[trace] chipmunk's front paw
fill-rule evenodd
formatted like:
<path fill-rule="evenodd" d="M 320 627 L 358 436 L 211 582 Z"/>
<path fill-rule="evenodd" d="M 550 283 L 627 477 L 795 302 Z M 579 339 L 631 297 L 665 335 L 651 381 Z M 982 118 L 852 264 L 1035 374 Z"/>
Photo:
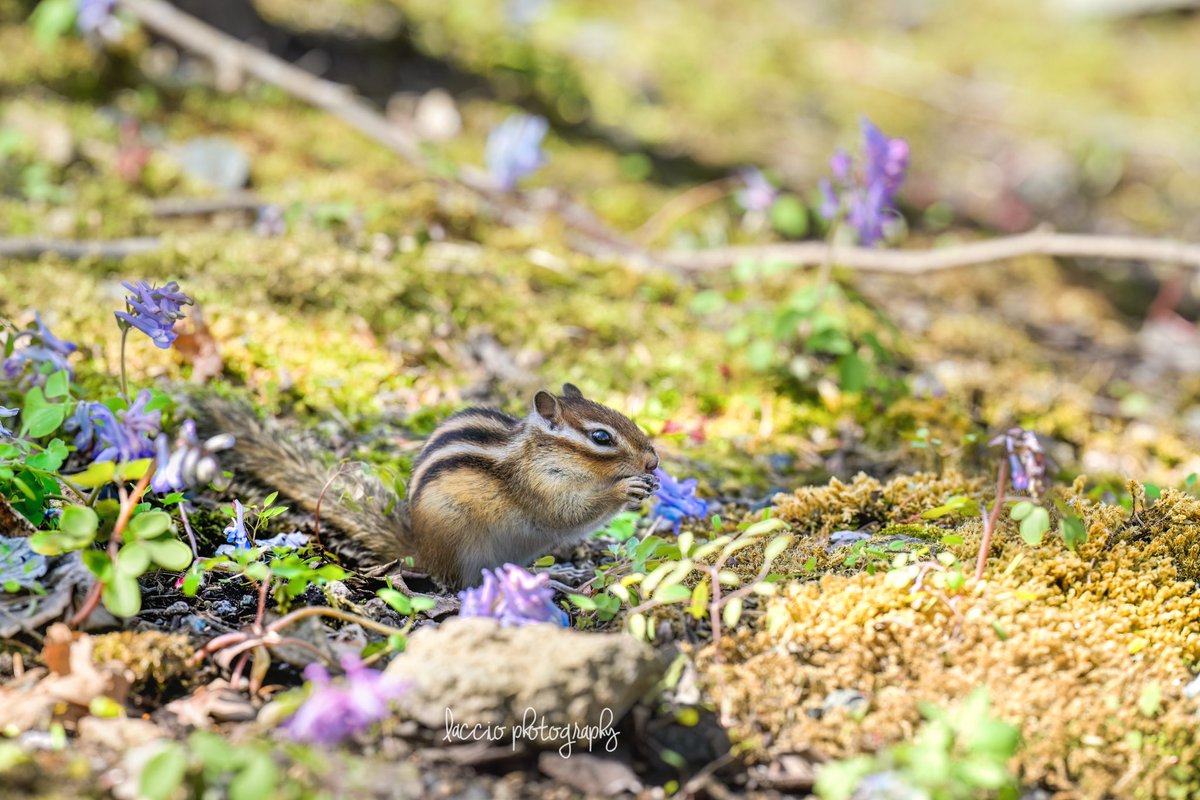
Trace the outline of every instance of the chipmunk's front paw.
<path fill-rule="evenodd" d="M 659 486 L 657 478 L 652 474 L 647 473 L 633 476 L 623 479 L 622 483 L 626 498 L 626 507 L 630 510 L 637 510 L 642 504 Z"/>

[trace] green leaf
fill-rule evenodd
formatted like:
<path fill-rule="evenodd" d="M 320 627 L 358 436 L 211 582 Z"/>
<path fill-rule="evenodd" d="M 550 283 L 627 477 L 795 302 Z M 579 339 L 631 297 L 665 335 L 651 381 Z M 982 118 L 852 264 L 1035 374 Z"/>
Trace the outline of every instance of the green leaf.
<path fill-rule="evenodd" d="M 860 393 L 866 388 L 868 377 L 868 363 L 855 353 L 851 352 L 839 358 L 839 366 L 840 386 L 842 390 L 848 393 Z"/>
<path fill-rule="evenodd" d="M 593 611 L 597 610 L 597 603 L 590 597 L 578 594 L 571 594 L 567 597 L 573 605 L 583 611 Z"/>
<path fill-rule="evenodd" d="M 67 397 L 69 393 L 69 377 L 66 371 L 60 370 L 48 376 L 44 388 L 44 397 L 49 398 Z"/>
<path fill-rule="evenodd" d="M 682 557 L 687 557 L 691 549 L 694 542 L 694 537 L 692 533 L 684 530 L 677 538 L 677 543 Z"/>
<path fill-rule="evenodd" d="M 72 483 L 83 488 L 97 488 L 112 481 L 115 473 L 116 465 L 108 460 L 103 462 L 94 462 L 86 468 L 82 473 L 62 476 Z"/>
<path fill-rule="evenodd" d="M 117 574 L 135 578 L 145 573 L 151 564 L 151 552 L 142 542 L 132 541 L 126 543 L 120 548 L 117 558 Z"/>
<path fill-rule="evenodd" d="M 699 316 L 705 316 L 720 310 L 726 306 L 726 299 L 720 292 L 713 290 L 703 290 L 694 295 L 689 304 L 689 309 L 692 314 Z"/>
<path fill-rule="evenodd" d="M 436 598 L 425 596 L 415 596 L 410 598 L 413 611 L 418 612 L 429 611 L 436 607 L 437 603 Z"/>
<path fill-rule="evenodd" d="M 113 573 L 113 566 L 110 558 L 107 552 L 103 550 L 90 549 L 81 552 L 81 558 L 86 568 L 99 578 L 102 582 L 110 580 Z"/>
<path fill-rule="evenodd" d="M 117 617 L 132 617 L 140 611 L 141 605 L 141 597 L 137 579 L 117 572 L 109 582 L 105 584 L 102 594 L 102 598 L 105 608 Z"/>
<path fill-rule="evenodd" d="M 229 785 L 229 800 L 261 800 L 275 796 L 278 770 L 269 753 L 264 752 L 249 760 Z"/>
<path fill-rule="evenodd" d="M 708 604 L 710 593 L 709 582 L 706 580 L 701 580 L 693 589 L 691 593 L 691 602 L 689 607 L 689 611 L 695 619 L 702 619 L 708 612 Z"/>
<path fill-rule="evenodd" d="M 764 550 L 764 563 L 770 563 L 789 547 L 793 538 L 789 535 L 785 534 L 776 537 L 769 543 Z"/>
<path fill-rule="evenodd" d="M 413 613 L 413 608 L 410 598 L 397 590 L 390 588 L 382 588 L 378 590 L 377 595 L 394 610 L 398 613 L 405 616 L 409 615 Z"/>
<path fill-rule="evenodd" d="M 99 518 L 95 510 L 90 507 L 72 504 L 62 509 L 59 525 L 59 530 L 82 546 L 94 540 L 98 529 Z"/>
<path fill-rule="evenodd" d="M 1139 698 L 1138 705 L 1139 710 L 1142 715 L 1148 718 L 1152 718 L 1158 714 L 1162 709 L 1161 701 L 1162 697 L 1162 690 L 1160 685 L 1156 682 L 1152 681 L 1144 687 Z"/>
<path fill-rule="evenodd" d="M 56 438 L 49 443 L 42 452 L 31 456 L 26 459 L 26 465 L 29 467 L 53 472 L 58 470 L 66 460 L 70 452 L 62 440 Z"/>
<path fill-rule="evenodd" d="M 173 524 L 171 516 L 167 513 L 162 511 L 149 511 L 134 516 L 129 522 L 125 531 L 126 535 L 136 539 L 152 539 L 160 536 L 171 530 Z"/>
<path fill-rule="evenodd" d="M 148 760 L 143 767 L 138 780 L 139 795 L 147 800 L 169 800 L 181 785 L 187 770 L 187 757 L 183 747 L 174 742 L 168 742 L 162 749 Z"/>
<path fill-rule="evenodd" d="M 634 638 L 642 641 L 646 641 L 647 625 L 647 621 L 645 616 L 640 613 L 636 613 L 630 615 L 627 621 L 628 630 Z"/>
<path fill-rule="evenodd" d="M 1033 503 L 1029 501 L 1020 501 L 1013 506 L 1009 514 L 1013 520 L 1020 521 L 1028 517 L 1035 507 Z"/>
<path fill-rule="evenodd" d="M 1035 506 L 1031 512 L 1020 523 L 1020 534 L 1025 542 L 1032 546 L 1040 544 L 1050 527 L 1050 520 L 1048 511 L 1041 507 Z"/>
<path fill-rule="evenodd" d="M 40 47 L 47 48 L 55 44 L 58 39 L 72 31 L 76 18 L 76 6 L 74 0 L 43 0 L 37 6 L 30 17 L 35 39 Z"/>
<path fill-rule="evenodd" d="M 187 572 L 181 586 L 181 591 L 185 596 L 192 597 L 197 593 L 203 577 L 203 569 L 193 568 Z"/>
<path fill-rule="evenodd" d="M 179 571 L 185 570 L 192 562 L 193 555 L 189 546 L 177 539 L 169 538 L 150 540 L 141 543 L 147 548 L 154 563 L 166 570 Z"/>
<path fill-rule="evenodd" d="M 548 567 L 556 563 L 555 557 L 551 555 L 547 555 L 534 561 L 533 566 L 538 567 Z"/>
<path fill-rule="evenodd" d="M 733 628 L 741 618 L 743 607 L 743 602 L 741 597 L 733 597 L 725 605 L 722 611 L 722 620 L 727 628 Z"/>
<path fill-rule="evenodd" d="M 691 591 L 684 585 L 678 584 L 670 585 L 665 584 L 654 594 L 653 599 L 658 602 L 664 604 L 680 603 L 691 599 Z"/>
<path fill-rule="evenodd" d="M 264 501 L 263 505 L 265 509 L 270 507 L 278 497 L 278 491 L 269 494 Z"/>
<path fill-rule="evenodd" d="M 1078 517 L 1069 514 L 1064 516 L 1060 519 L 1060 530 L 1064 543 L 1070 551 L 1074 551 L 1078 545 L 1085 543 L 1087 540 L 1087 531 L 1082 522 Z"/>
<path fill-rule="evenodd" d="M 34 439 L 44 437 L 57 430 L 65 420 L 66 410 L 66 404 L 42 405 L 31 412 L 23 413 L 21 417 L 23 424 L 23 434 Z"/>
<path fill-rule="evenodd" d="M 777 232 L 788 238 L 799 239 L 805 236 L 809 228 L 809 218 L 808 211 L 804 203 L 794 195 L 788 194 L 782 194 L 770 207 L 768 214 L 771 223 Z"/>

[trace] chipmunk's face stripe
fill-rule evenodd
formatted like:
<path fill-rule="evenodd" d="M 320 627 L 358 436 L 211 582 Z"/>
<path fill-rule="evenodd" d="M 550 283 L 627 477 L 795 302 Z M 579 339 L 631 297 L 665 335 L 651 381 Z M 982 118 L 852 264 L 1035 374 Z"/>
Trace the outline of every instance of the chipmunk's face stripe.
<path fill-rule="evenodd" d="M 430 462 L 419 479 L 414 481 L 411 502 L 415 502 L 423 491 L 437 482 L 440 475 L 452 474 L 460 470 L 473 470 L 501 480 L 506 480 L 509 476 L 510 470 L 501 462 L 489 457 L 472 453 L 465 453 L 436 459 Z"/>
<path fill-rule="evenodd" d="M 577 454 L 592 461 L 608 461 L 621 458 L 623 454 L 619 447 L 607 446 L 601 446 L 590 441 L 584 432 L 573 429 L 560 429 L 551 434 L 537 431 L 535 440 L 541 447 L 558 447 Z"/>

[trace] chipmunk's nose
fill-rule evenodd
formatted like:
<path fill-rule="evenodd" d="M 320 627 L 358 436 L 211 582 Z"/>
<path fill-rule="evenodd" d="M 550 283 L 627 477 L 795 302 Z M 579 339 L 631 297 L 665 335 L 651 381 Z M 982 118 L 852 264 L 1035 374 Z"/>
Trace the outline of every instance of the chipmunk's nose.
<path fill-rule="evenodd" d="M 651 450 L 646 453 L 645 462 L 645 472 L 654 472 L 657 468 L 659 464 L 659 458 L 654 450 Z"/>

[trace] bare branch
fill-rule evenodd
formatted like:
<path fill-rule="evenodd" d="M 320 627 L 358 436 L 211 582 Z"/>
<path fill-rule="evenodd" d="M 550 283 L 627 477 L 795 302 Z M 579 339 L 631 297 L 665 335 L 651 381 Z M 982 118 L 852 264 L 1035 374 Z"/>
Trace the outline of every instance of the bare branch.
<path fill-rule="evenodd" d="M 126 239 L 106 240 L 63 240 L 44 238 L 0 238 L 0 258 L 27 259 L 35 259 L 47 254 L 52 254 L 67 259 L 80 259 L 90 257 L 117 260 L 158 250 L 161 246 L 161 240 L 153 237 L 139 237 Z"/>
<path fill-rule="evenodd" d="M 1200 270 L 1200 244 L 1164 239 L 1057 233 L 1049 230 L 1037 230 L 1029 233 L 925 250 L 886 250 L 837 245 L 830 246 L 822 242 L 804 242 L 718 248 L 688 252 L 672 251 L 658 253 L 655 259 L 684 272 L 702 272 L 727 268 L 744 261 L 779 261 L 799 265 L 819 265 L 831 255 L 834 264 L 861 271 L 907 274 L 920 274 L 1035 255 L 1172 263 Z"/>

